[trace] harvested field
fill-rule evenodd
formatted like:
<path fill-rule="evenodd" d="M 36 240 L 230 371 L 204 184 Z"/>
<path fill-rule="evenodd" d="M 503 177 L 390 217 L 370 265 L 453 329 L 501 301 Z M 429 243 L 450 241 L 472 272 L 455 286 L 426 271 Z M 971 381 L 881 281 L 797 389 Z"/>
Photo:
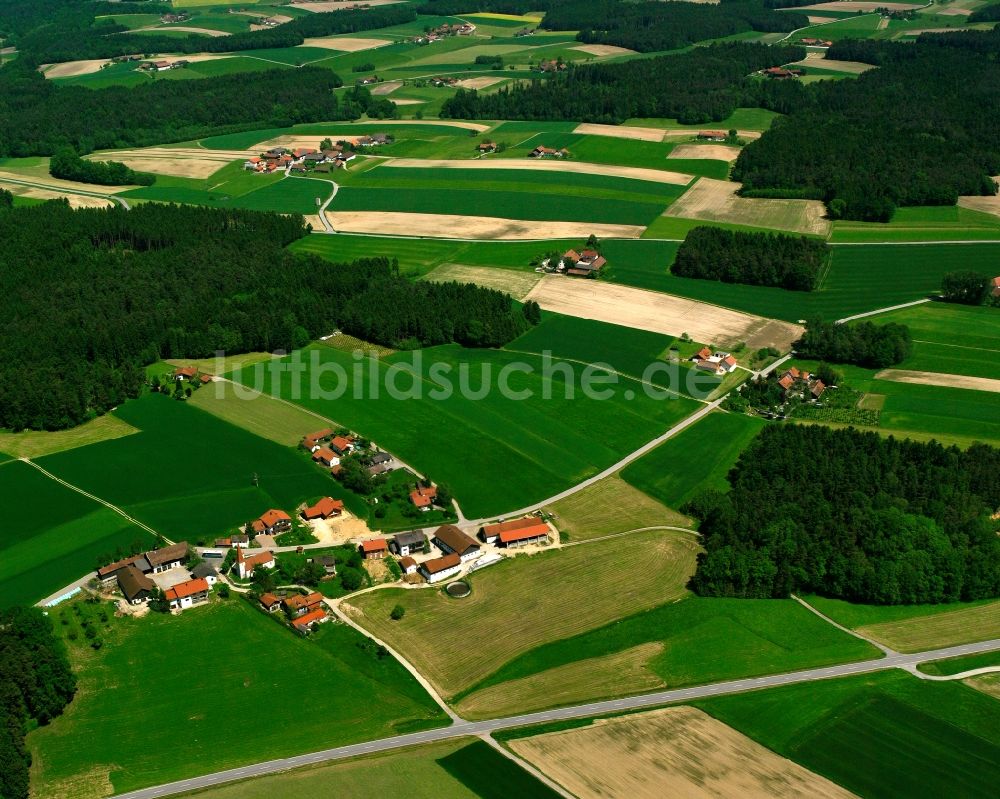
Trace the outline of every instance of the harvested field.
<path fill-rule="evenodd" d="M 550 221 L 530 221 L 478 216 L 360 211 L 356 212 L 328 212 L 326 216 L 337 231 L 376 233 L 400 236 L 423 236 L 443 238 L 500 239 L 562 239 L 586 237 L 592 233 L 600 238 L 638 238 L 644 230 L 642 226 Z"/>
<path fill-rule="evenodd" d="M 382 39 L 346 37 L 317 37 L 313 38 L 305 38 L 303 46 L 317 47 L 347 52 L 357 52 L 381 47 L 392 43 L 391 41 Z"/>
<path fill-rule="evenodd" d="M 319 214 L 311 214 L 302 216 L 307 224 L 311 225 L 313 231 L 317 231 L 321 232 L 325 230 L 325 228 Z"/>
<path fill-rule="evenodd" d="M 984 391 L 1000 393 L 1000 380 L 987 378 L 897 369 L 885 369 L 876 374 L 875 378 L 895 382 Z"/>
<path fill-rule="evenodd" d="M 688 129 L 668 129 L 663 131 L 664 140 L 683 137 L 688 138 L 695 135 L 695 131 Z M 754 130 L 738 129 L 737 136 L 742 139 L 747 139 L 751 140 L 760 138 L 762 134 L 758 131 Z"/>
<path fill-rule="evenodd" d="M 855 0 L 835 0 L 831 2 L 824 2 L 806 6 L 798 6 L 795 10 L 799 12 L 808 11 L 855 11 L 870 12 L 881 7 L 893 11 L 912 10 L 922 8 L 925 4 L 915 3 L 887 2 L 875 2 Z"/>
<path fill-rule="evenodd" d="M 874 68 L 874 66 L 860 62 L 838 60 L 825 58 L 823 53 L 813 52 L 809 52 L 805 58 L 795 64 L 806 67 L 813 67 L 819 69 L 827 69 L 852 74 L 860 74 Z"/>
<path fill-rule="evenodd" d="M 157 25 L 134 29 L 133 33 L 141 31 L 153 31 L 157 32 L 170 31 L 175 31 L 199 34 L 211 37 L 223 37 L 231 35 L 225 31 L 189 26 L 178 26 L 176 25 L 164 26 Z"/>
<path fill-rule="evenodd" d="M 480 123 L 452 120 L 443 120 L 435 119 L 433 120 L 426 120 L 424 124 L 440 125 L 453 127 L 480 132 L 485 132 L 494 126 Z M 413 120 L 407 120 L 378 120 L 377 125 L 414 125 Z"/>
<path fill-rule="evenodd" d="M 587 174 L 634 179 L 685 186 L 693 179 L 692 175 L 664 170 L 647 168 L 596 164 L 574 161 L 527 159 L 496 159 L 450 160 L 415 159 L 398 158 L 387 161 L 381 167 L 460 169 L 464 170 L 475 169 L 527 170 Z M 696 149 L 702 149 L 699 145 Z"/>
<path fill-rule="evenodd" d="M 825 208 L 822 202 L 813 200 L 751 199 L 739 197 L 736 193 L 742 184 L 734 182 L 701 178 L 684 194 L 667 209 L 665 216 L 721 222 L 826 236 L 830 229 L 830 222 L 824 218 Z"/>
<path fill-rule="evenodd" d="M 991 196 L 960 196 L 958 200 L 958 206 L 990 214 L 1000 217 L 1000 195 L 995 195 Z"/>
<path fill-rule="evenodd" d="M 942 9 L 935 9 L 935 14 L 941 16 L 967 16 L 972 13 L 972 9 L 964 8 L 946 8 Z"/>
<path fill-rule="evenodd" d="M 838 19 L 834 17 L 820 16 L 808 15 L 807 17 L 808 21 L 812 24 L 820 24 L 834 22 Z"/>
<path fill-rule="evenodd" d="M 502 82 L 507 78 L 501 77 L 491 77 L 481 77 L 459 80 L 456 85 L 459 87 L 467 89 L 482 89 Z"/>
<path fill-rule="evenodd" d="M 475 692 L 457 703 L 455 710 L 466 719 L 486 718 L 542 710 L 558 705 L 569 705 L 619 695 L 621 684 L 627 684 L 632 692 L 652 691 L 665 687 L 663 680 L 648 668 L 648 663 L 664 650 L 663 642 L 648 642 L 612 655 L 586 659 L 554 668 L 545 672 L 491 686 Z"/>
<path fill-rule="evenodd" d="M 193 158 L 124 156 L 116 154 L 114 160 L 125 164 L 129 167 L 138 171 L 189 178 L 204 179 L 215 173 L 227 163 L 212 159 Z"/>
<path fill-rule="evenodd" d="M 108 198 L 87 195 L 76 194 L 72 192 L 57 189 L 49 190 L 23 186 L 14 184 L 5 184 L 2 178 L 0 178 L 0 188 L 4 188 L 16 196 L 40 200 L 66 199 L 72 208 L 91 208 L 106 207 L 114 203 Z"/>
<path fill-rule="evenodd" d="M 686 333 L 695 340 L 725 347 L 743 341 L 751 349 L 771 346 L 785 352 L 804 330 L 801 326 L 739 312 L 706 303 L 626 286 L 546 274 L 528 297 L 545 309 L 564 314 L 675 336 Z"/>
<path fill-rule="evenodd" d="M 434 282 L 448 282 L 471 283 L 505 292 L 520 300 L 528 295 L 540 279 L 540 275 L 533 272 L 526 272 L 518 270 L 469 266 L 458 264 L 444 263 L 426 275 L 423 279 Z"/>
<path fill-rule="evenodd" d="M 57 431 L 24 431 L 17 433 L 0 431 L 0 451 L 15 457 L 35 458 L 108 440 L 123 437 L 140 431 L 112 414 L 107 414 L 70 429 Z"/>
<path fill-rule="evenodd" d="M 391 98 L 393 103 L 398 106 L 405 106 L 423 104 L 429 101 L 425 100 L 412 98 Z"/>
<path fill-rule="evenodd" d="M 664 130 L 660 129 L 630 126 L 584 123 L 577 126 L 573 132 L 577 134 L 599 135 L 617 138 L 657 142 L 663 141 Z M 685 131 L 686 136 L 691 132 Z"/>
<path fill-rule="evenodd" d="M 601 57 L 619 55 L 634 54 L 636 51 L 626 48 L 612 45 L 592 44 L 571 47 L 570 49 L 580 51 L 592 55 Z"/>
<path fill-rule="evenodd" d="M 973 688 L 996 698 L 1000 701 L 1000 674 L 989 674 L 968 679 L 963 682 Z"/>
<path fill-rule="evenodd" d="M 43 64 L 39 68 L 47 78 L 69 78 L 98 72 L 105 64 L 110 63 L 109 59 L 95 59 L 72 61 L 54 64 Z"/>
<path fill-rule="evenodd" d="M 611 797 L 626 799 L 659 799 L 668 795 L 693 799 L 796 797 L 815 799 L 848 799 L 854 795 L 831 781 L 775 753 L 699 709 L 688 707 L 675 707 L 596 721 L 589 726 L 511 740 L 509 747 L 580 799 Z"/>
<path fill-rule="evenodd" d="M 732 162 L 736 160 L 741 150 L 738 146 L 715 144 L 691 144 L 677 146 L 669 153 L 668 158 L 675 159 L 705 159 L 720 160 Z"/>
<path fill-rule="evenodd" d="M 347 7 L 357 5 L 356 0 L 327 0 L 320 2 L 307 2 L 295 3 L 295 8 L 318 13 L 335 11 L 343 9 Z M 401 2 L 401 0 L 365 0 L 364 5 L 373 6 L 387 5 Z"/>
<path fill-rule="evenodd" d="M 377 85 L 371 90 L 371 94 L 375 96 L 382 96 L 390 94 L 399 88 L 403 85 L 402 81 L 388 81 Z"/>
<path fill-rule="evenodd" d="M 901 652 L 914 652 L 1000 637 L 1000 600 L 996 602 L 897 621 L 883 622 L 857 627 L 857 632 L 881 642 Z"/>

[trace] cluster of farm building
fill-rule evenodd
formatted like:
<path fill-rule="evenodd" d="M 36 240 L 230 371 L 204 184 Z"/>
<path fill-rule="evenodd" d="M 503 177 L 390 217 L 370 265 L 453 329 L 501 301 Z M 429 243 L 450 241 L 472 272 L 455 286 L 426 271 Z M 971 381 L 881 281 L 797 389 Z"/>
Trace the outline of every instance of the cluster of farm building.
<path fill-rule="evenodd" d="M 424 34 L 414 36 L 409 39 L 409 43 L 424 45 L 443 40 L 445 38 L 453 36 L 469 36 L 476 32 L 476 26 L 468 22 L 463 23 L 446 23 L 435 28 L 426 30 Z"/>
<path fill-rule="evenodd" d="M 244 170 L 266 174 L 282 170 L 290 173 L 327 172 L 344 167 L 358 156 L 352 148 L 370 149 L 392 142 L 393 137 L 387 134 L 377 133 L 348 139 L 340 140 L 323 149 L 301 147 L 293 149 L 277 146 L 263 152 L 258 156 L 251 156 L 244 163 Z"/>

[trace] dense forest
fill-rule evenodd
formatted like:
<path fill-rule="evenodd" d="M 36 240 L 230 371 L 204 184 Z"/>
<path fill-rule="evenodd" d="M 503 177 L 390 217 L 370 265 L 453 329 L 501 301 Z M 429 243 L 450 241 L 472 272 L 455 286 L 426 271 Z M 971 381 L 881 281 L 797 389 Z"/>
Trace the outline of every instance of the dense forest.
<path fill-rule="evenodd" d="M 804 358 L 829 361 L 834 363 L 859 365 L 868 368 L 882 369 L 899 363 L 911 355 L 912 343 L 909 329 L 906 325 L 895 323 L 879 325 L 869 322 L 861 322 L 850 324 L 839 324 L 832 322 L 811 321 L 808 325 L 803 337 L 794 343 L 794 347 L 797 355 Z"/>
<path fill-rule="evenodd" d="M 50 158 L 49 171 L 53 177 L 86 183 L 111 186 L 135 184 L 140 185 L 153 185 L 156 176 L 146 173 L 136 172 L 123 163 L 112 161 L 87 160 L 80 157 L 70 148 L 61 148 Z"/>
<path fill-rule="evenodd" d="M 690 587 L 700 595 L 756 598 L 786 597 L 792 592 L 813 592 L 850 601 L 883 604 L 940 603 L 1000 596 L 1000 539 L 990 515 L 1000 508 L 1000 450 L 977 443 L 965 451 L 937 444 L 883 438 L 876 433 L 832 429 L 818 425 L 771 425 L 744 451 L 729 476 L 730 493 L 704 495 L 697 502 L 704 548 Z"/>
<path fill-rule="evenodd" d="M 725 282 L 779 287 L 791 290 L 810 291 L 816 288 L 830 256 L 830 246 L 818 239 L 784 234 L 730 231 L 710 226 L 692 228 L 679 248 L 671 272 L 676 276 L 715 280 Z"/>
<path fill-rule="evenodd" d="M 136 395 L 144 382 L 143 366 L 165 357 L 209 357 L 219 350 L 230 352 L 292 350 L 337 327 L 375 343 L 404 348 L 453 342 L 469 346 L 502 346 L 531 325 L 508 295 L 471 285 L 415 283 L 400 276 L 395 265 L 383 257 L 336 266 L 312 256 L 291 254 L 284 247 L 307 233 L 302 218 L 269 213 L 143 203 L 129 212 L 121 208 L 72 210 L 63 201 L 37 205 L 0 211 L 0 351 L 0 428 L 58 429 L 75 425 Z"/>
<path fill-rule="evenodd" d="M 248 101 L 246 76 L 239 74 L 192 81 L 158 81 L 132 88 L 112 87 L 97 90 L 55 84 L 18 60 L 4 69 L 0 86 L 0 156 L 50 155 L 67 145 L 82 155 L 97 149 L 111 149 L 187 140 L 219 133 L 267 127 L 284 127 L 301 122 L 355 119 L 364 111 L 345 98 L 339 100 L 332 90 L 342 85 L 339 77 L 329 70 L 316 67 L 258 72 L 253 75 L 253 101 Z"/>
<path fill-rule="evenodd" d="M 480 12 L 502 13 L 507 14 L 522 15 L 535 11 L 546 11 L 560 0 L 425 0 L 420 4 L 416 6 L 417 14 L 450 16 Z"/>
<path fill-rule="evenodd" d="M 47 724 L 62 713 L 75 694 L 76 682 L 62 644 L 55 638 L 50 619 L 37 608 L 28 609 L 15 607 L 0 613 L 0 755 L 0 795 L 5 799 L 28 799 L 31 757 L 24 744 L 25 730 L 35 724 Z"/>
<path fill-rule="evenodd" d="M 888 222 L 898 205 L 954 205 L 960 195 L 994 194 L 996 185 L 989 176 L 1000 174 L 1000 34 L 992 32 L 924 35 L 914 44 L 846 40 L 834 43 L 827 55 L 832 59 L 863 61 L 880 65 L 852 80 L 818 82 L 802 89 L 798 106 L 790 116 L 777 120 L 763 136 L 743 149 L 733 169 L 733 179 L 744 182 L 743 192 L 753 197 L 764 188 L 773 196 L 813 196 L 826 201 L 830 217 Z"/>
<path fill-rule="evenodd" d="M 555 31 L 577 30 L 579 41 L 620 46 L 643 52 L 670 50 L 687 46 L 703 40 L 720 38 L 751 30 L 779 32 L 789 32 L 809 24 L 805 15 L 794 13 L 780 13 L 766 8 L 757 0 L 724 0 L 716 5 L 688 2 L 663 2 L 656 0 L 564 0 L 551 4 L 539 27 Z"/>
<path fill-rule="evenodd" d="M 631 117 L 655 117 L 676 118 L 685 123 L 695 124 L 726 119 L 737 107 L 764 105 L 782 111 L 785 107 L 785 96 L 797 95 L 801 86 L 788 82 L 764 82 L 746 77 L 752 72 L 804 58 L 805 51 L 802 47 L 731 43 L 696 48 L 688 53 L 608 64 L 593 64 L 574 67 L 545 81 L 522 82 L 491 94 L 460 90 L 443 104 L 441 117 L 491 119 L 575 120 L 603 123 L 620 123 Z"/>
<path fill-rule="evenodd" d="M 18 44 L 20 37 L 42 26 L 47 26 L 54 30 L 72 30 L 91 26 L 98 15 L 149 13 L 162 14 L 173 11 L 170 3 L 145 0 L 138 2 L 108 2 L 101 0 L 0 0 L 0 34 L 8 37 L 7 44 Z"/>
<path fill-rule="evenodd" d="M 989 22 L 1000 21 L 1000 3 L 994 3 L 975 10 L 968 16 L 967 21 L 970 23 Z"/>

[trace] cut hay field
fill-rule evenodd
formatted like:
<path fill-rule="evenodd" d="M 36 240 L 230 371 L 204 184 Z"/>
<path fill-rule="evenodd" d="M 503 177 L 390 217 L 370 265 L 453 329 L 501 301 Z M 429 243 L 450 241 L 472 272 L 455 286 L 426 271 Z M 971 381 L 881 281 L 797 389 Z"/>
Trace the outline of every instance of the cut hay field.
<path fill-rule="evenodd" d="M 659 605 L 646 611 L 630 606 L 631 615 L 575 635 L 547 636 L 548 641 L 511 659 L 483 679 L 468 686 L 458 695 L 456 708 L 465 718 L 478 718 L 517 712 L 540 710 L 556 703 L 551 694 L 552 685 L 561 683 L 559 675 L 587 663 L 583 672 L 602 673 L 613 658 L 621 678 L 583 683 L 572 701 L 601 700 L 664 687 L 674 688 L 879 657 L 876 648 L 842 632 L 792 600 L 711 599 L 692 597 L 672 602 L 664 595 Z M 594 552 L 598 544 L 587 544 L 567 550 Z M 622 539 L 612 539 L 604 544 L 623 546 Z M 638 679 L 638 684 L 631 684 L 625 673 Z"/>
<path fill-rule="evenodd" d="M 462 600 L 453 600 L 441 591 L 390 589 L 359 595 L 343 607 L 367 629 L 397 649 L 446 696 L 452 696 L 496 671 L 506 662 L 545 643 L 614 622 L 625 614 L 653 607 L 686 594 L 685 583 L 693 568 L 696 546 L 691 535 L 681 533 L 657 532 L 635 534 L 628 539 L 628 547 L 615 540 L 517 558 L 485 569 L 471 577 L 472 595 Z M 389 619 L 389 610 L 398 603 L 407 608 L 404 620 L 400 624 Z"/>
<path fill-rule="evenodd" d="M 554 522 L 563 538 L 569 542 L 577 542 L 654 526 L 692 526 L 692 520 L 670 509 L 628 484 L 617 475 L 613 475 L 549 506 L 545 510 L 555 516 Z"/>
<path fill-rule="evenodd" d="M 132 434 L 137 430 L 114 415 L 105 415 L 70 429 L 58 431 L 24 431 L 16 433 L 0 430 L 0 453 L 5 453 L 18 458 L 34 458 Z"/>
<path fill-rule="evenodd" d="M 193 406 L 154 393 L 123 405 L 113 414 L 141 432 L 38 459 L 39 464 L 59 477 L 123 509 L 173 540 L 210 538 L 239 526 L 272 506 L 292 512 L 299 503 L 325 495 L 343 498 L 354 513 L 366 518 L 367 508 L 309 461 L 303 454 L 253 435 Z M 199 389 L 210 392 L 217 383 Z M 318 426 L 313 421 L 303 434 Z"/>
<path fill-rule="evenodd" d="M 303 351 L 305 387 L 315 380 L 317 391 L 307 390 L 294 402 L 373 439 L 434 480 L 448 484 L 469 518 L 501 513 L 539 501 L 591 476 L 647 441 L 653 439 L 696 408 L 688 398 L 664 401 L 647 396 L 638 384 L 623 377 L 613 399 L 601 400 L 584 396 L 578 381 L 582 367 L 571 365 L 577 377 L 568 385 L 564 374 L 543 375 L 540 357 L 500 351 L 464 350 L 453 345 L 356 363 L 350 354 L 315 345 Z M 292 399 L 291 374 L 283 374 L 278 386 L 271 375 L 252 369 L 239 376 L 240 380 Z M 523 399 L 507 398 L 499 389 L 500 372 L 506 368 L 510 390 Z M 365 387 L 375 374 L 378 397 Z M 636 398 L 626 401 L 623 390 L 632 386 Z M 389 383 L 402 392 L 402 399 L 393 399 Z M 525 364 L 530 372 L 509 368 L 510 364 Z M 600 440 L 592 435 L 598 427 L 606 432 Z M 448 384 L 455 390 L 450 394 L 441 387 Z M 462 380 L 471 392 L 461 391 Z M 574 389 L 569 399 L 566 387 Z"/>
<path fill-rule="evenodd" d="M 728 491 L 727 475 L 738 459 L 740 454 L 765 425 L 762 420 L 742 415 L 716 412 L 705 417 L 627 467 L 620 473 L 623 480 L 653 498 L 672 508 L 679 508 L 706 490 Z"/>
<path fill-rule="evenodd" d="M 394 658 L 378 658 L 372 647 L 361 647 L 362 637 L 346 626 L 328 624 L 312 638 L 303 640 L 235 596 L 177 616 L 152 613 L 143 618 L 113 618 L 101 633 L 105 645 L 95 653 L 81 640 L 69 646 L 80 683 L 76 698 L 59 719 L 30 734 L 33 792 L 39 796 L 105 796 L 246 764 L 443 724 L 443 713 Z M 250 746 L 232 746 L 234 725 L 252 709 L 254 727 L 282 733 L 263 735 Z M 73 621 L 72 604 L 55 610 L 56 617 Z M 289 665 L 309 680 L 291 679 Z"/>
<path fill-rule="evenodd" d="M 989 652 L 973 655 L 963 656 L 921 663 L 917 667 L 920 672 L 937 676 L 950 676 L 981 668 L 1000 667 L 1000 652 Z"/>
<path fill-rule="evenodd" d="M 154 537 L 113 511 L 49 478 L 28 464 L 15 461 L 3 463 L 0 469 L 0 495 L 4 496 L 9 521 L 4 524 L 0 544 L 0 608 L 17 604 L 30 605 L 63 588 L 96 567 L 100 558 L 128 548 L 138 541 L 144 548 L 154 544 Z"/>
<path fill-rule="evenodd" d="M 423 279 L 433 282 L 450 282 L 471 283 L 507 293 L 519 301 L 524 299 L 541 279 L 537 273 L 511 269 L 501 269 L 489 267 L 466 266 L 459 264 L 444 263 L 427 274 Z"/>
<path fill-rule="evenodd" d="M 835 799 L 850 799 L 854 795 L 830 781 L 774 753 L 694 707 L 675 707 L 612 718 L 599 719 L 587 726 L 512 739 L 507 746 L 550 778 L 581 799 L 618 796 L 639 799 L 659 799 L 666 796 L 682 796 L 688 799 L 716 799 L 720 797 L 742 797 L 762 799 L 779 795 Z"/>
<path fill-rule="evenodd" d="M 992 797 L 1000 777 L 1000 715 L 996 711 L 996 700 L 957 683 L 922 681 L 904 672 L 894 671 L 773 689 L 695 702 L 696 706 L 776 752 L 862 796 L 878 799 L 907 799 L 942 796 Z"/>
<path fill-rule="evenodd" d="M 809 602 L 836 621 L 901 652 L 914 652 L 985 640 L 1000 637 L 1000 600 L 986 600 L 979 602 L 936 605 L 882 606 L 859 605 L 820 597 L 809 597 Z"/>

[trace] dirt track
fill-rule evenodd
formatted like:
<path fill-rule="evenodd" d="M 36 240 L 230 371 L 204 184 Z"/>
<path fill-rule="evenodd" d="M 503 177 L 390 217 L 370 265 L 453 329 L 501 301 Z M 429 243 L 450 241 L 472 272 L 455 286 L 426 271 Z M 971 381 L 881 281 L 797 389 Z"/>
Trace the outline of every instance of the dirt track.
<path fill-rule="evenodd" d="M 969 376 L 894 369 L 885 369 L 875 375 L 876 379 L 882 379 L 894 382 L 984 391 L 1000 393 L 1000 380 Z"/>
<path fill-rule="evenodd" d="M 326 216 L 337 232 L 352 232 L 375 233 L 398 236 L 511 240 L 537 239 L 585 238 L 592 233 L 600 238 L 638 238 L 645 229 L 640 226 L 618 225 L 593 223 L 529 221 L 490 217 L 388 212 L 328 212 Z"/>
<path fill-rule="evenodd" d="M 382 96 L 390 94 L 399 88 L 403 85 L 402 81 L 389 81 L 377 85 L 371 89 L 371 94 L 374 96 Z"/>
<path fill-rule="evenodd" d="M 388 160 L 380 167 L 420 168 L 425 167 L 447 169 L 500 169 L 561 172 L 598 175 L 636 179 L 676 185 L 686 185 L 693 179 L 692 175 L 664 170 L 635 167 L 626 167 L 596 164 L 575 161 L 528 159 L 434 160 L 428 159 L 410 159 L 401 158 Z"/>
<path fill-rule="evenodd" d="M 544 309 L 568 315 L 646 330 L 676 337 L 686 333 L 697 341 L 729 347 L 743 341 L 751 350 L 771 346 L 785 351 L 804 330 L 800 326 L 756 316 L 685 298 L 605 282 L 546 274 L 528 296 Z"/>

